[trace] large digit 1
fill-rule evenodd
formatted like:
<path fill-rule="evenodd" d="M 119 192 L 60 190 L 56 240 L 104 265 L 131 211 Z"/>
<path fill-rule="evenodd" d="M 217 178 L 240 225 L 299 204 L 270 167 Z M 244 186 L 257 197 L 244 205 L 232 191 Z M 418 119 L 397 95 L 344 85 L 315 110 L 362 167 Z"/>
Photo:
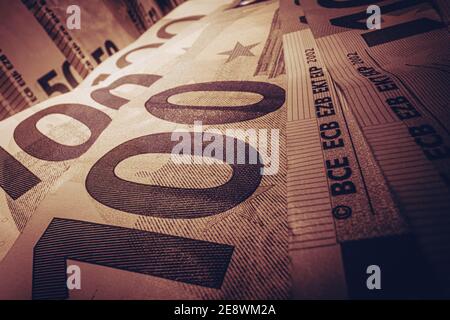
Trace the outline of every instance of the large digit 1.
<path fill-rule="evenodd" d="M 12 199 L 16 200 L 25 193 L 42 181 L 5 150 L 0 146 L 0 186 Z"/>
<path fill-rule="evenodd" d="M 74 220 L 55 218 L 51 222 L 46 230 L 34 248 L 33 267 L 33 282 L 32 295 L 33 299 L 68 299 L 68 292 L 66 281 L 67 258 L 83 262 L 114 268 L 212 288 L 220 288 L 233 253 L 233 247 L 229 245 L 191 239 L 151 232 Z"/>

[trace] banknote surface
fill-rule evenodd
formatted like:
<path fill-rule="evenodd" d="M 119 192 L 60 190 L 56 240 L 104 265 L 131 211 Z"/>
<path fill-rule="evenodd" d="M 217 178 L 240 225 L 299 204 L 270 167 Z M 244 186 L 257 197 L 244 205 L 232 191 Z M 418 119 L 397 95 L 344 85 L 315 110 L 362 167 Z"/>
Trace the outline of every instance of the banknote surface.
<path fill-rule="evenodd" d="M 113 120 L 84 155 L 59 178 L 57 187 L 48 194 L 28 222 L 18 240 L 2 262 L 2 283 L 15 282 L 14 288 L 1 293 L 12 298 L 66 298 L 65 269 L 46 271 L 47 267 L 41 268 L 35 257 L 36 251 L 46 262 L 48 253 L 53 257 L 53 249 L 45 246 L 46 240 L 40 237 L 55 227 L 57 233 L 71 226 L 87 233 L 77 235 L 72 239 L 61 239 L 60 243 L 75 254 L 73 259 L 88 263 L 84 275 L 91 278 L 93 286 L 83 291 L 82 298 L 163 298 L 287 298 L 289 291 L 289 261 L 287 249 L 288 232 L 286 215 L 285 182 L 286 167 L 281 155 L 277 174 L 261 176 L 260 170 L 266 160 L 253 164 L 228 164 L 181 166 L 173 164 L 167 156 L 172 147 L 171 132 L 176 128 L 192 133 L 194 121 L 202 121 L 207 129 L 211 125 L 224 134 L 227 129 L 275 129 L 280 139 L 280 154 L 284 154 L 285 95 L 283 70 L 276 67 L 280 52 L 270 50 L 270 44 L 279 34 L 273 26 L 277 18 L 278 2 L 264 2 L 258 5 L 229 10 L 204 30 L 191 48 L 169 72 L 153 84 L 140 96 L 121 106 Z M 99 256 L 94 253 L 112 239 L 131 232 L 138 238 L 128 238 L 126 248 L 112 247 Z M 102 185 L 115 193 L 105 198 L 99 183 L 112 174 L 121 179 Z M 107 172 L 103 162 L 116 153 L 124 158 Z M 110 282 L 93 281 L 101 277 L 114 279 L 115 285 L 124 289 L 113 293 Z M 10 273 L 18 263 L 17 258 L 23 263 L 23 274 L 14 276 Z M 130 255 L 145 257 L 145 265 L 128 260 Z M 165 93 L 167 104 L 159 107 L 156 103 Z M 93 250 L 87 255 L 94 259 L 76 258 L 86 250 Z M 150 259 L 154 254 L 166 256 L 163 260 Z M 97 240 L 90 238 L 95 229 L 99 227 Z M 249 147 L 259 150 L 259 146 L 248 140 Z M 134 191 L 119 190 L 123 187 L 139 188 Z M 49 274 L 55 275 L 53 283 L 47 282 Z M 272 67 L 280 71 L 269 76 Z M 73 247 L 73 239 L 83 240 Z M 183 112 L 170 111 L 174 106 Z M 73 95 L 81 96 L 81 91 L 74 91 Z M 130 182 L 121 186 L 122 178 Z M 97 242 L 98 247 L 86 247 Z"/>
<path fill-rule="evenodd" d="M 393 299 L 450 298 L 450 196 L 449 27 L 450 4 L 443 0 L 267 0 L 183 0 L 51 1 L 0 2 L 0 217 L 0 299 Z M 64 30 L 67 5 L 77 4 L 85 13 L 80 30 Z M 369 28 L 369 5 L 381 8 L 380 28 Z M 80 268 L 82 289 L 72 289 L 69 283 L 71 267 Z"/>
<path fill-rule="evenodd" d="M 191 45 L 186 42 L 186 38 L 195 38 L 205 21 L 213 12 L 217 10 L 221 12 L 230 6 L 232 0 L 219 0 L 215 1 L 201 0 L 192 0 L 184 3 L 180 6 L 158 21 L 150 28 L 141 35 L 138 39 L 103 63 L 97 68 L 81 83 L 80 87 L 95 85 L 113 75 L 122 69 L 133 63 L 137 63 L 144 60 L 146 64 L 152 63 L 159 64 L 160 59 L 164 59 L 167 56 L 156 52 L 157 56 L 152 59 L 151 56 L 154 52 L 169 41 L 173 47 L 173 42 L 177 42 L 175 37 L 181 40 L 176 50 L 173 49 L 166 53 L 172 55 L 182 55 Z M 195 26 L 191 26 L 195 22 L 200 22 Z M 177 36 L 180 32 L 184 32 L 184 34 Z M 185 31 L 190 25 L 191 29 Z M 188 39 L 187 41 L 194 41 Z"/>
<path fill-rule="evenodd" d="M 2 213 L 0 259 L 4 256 L 22 230 L 42 199 L 55 184 L 58 177 L 69 168 L 71 164 L 93 144 L 102 130 L 108 126 L 120 107 L 155 82 L 168 72 L 177 58 L 186 51 L 178 48 L 191 45 L 193 39 L 186 36 L 187 40 L 168 39 L 164 47 L 166 51 L 162 58 L 158 59 L 158 64 L 150 63 L 133 65 L 130 61 L 101 85 L 84 87 L 80 86 L 75 90 L 66 94 L 54 97 L 13 116 L 9 116 L 21 110 L 16 108 L 12 109 L 5 107 L 5 114 L 9 117 L 2 122 L 2 158 L 5 162 L 2 166 L 2 196 L 1 203 Z M 11 92 L 11 84 L 4 80 L 4 86 Z M 89 122 L 96 127 L 97 133 L 90 130 Z M 105 112 L 99 113 L 86 107 L 88 106 Z M 27 10 L 18 12 L 29 18 Z M 67 151 L 73 149 L 64 156 L 55 154 Z M 73 133 L 69 128 L 80 129 Z M 34 144 L 33 151 L 28 148 Z M 73 150 L 78 144 L 78 151 Z M 125 55 L 127 51 L 118 53 Z M 12 98 L 18 100 L 18 95 Z M 31 177 L 30 182 L 24 182 Z M 17 133 L 22 130 L 23 135 Z M 186 9 L 191 12 L 190 6 Z"/>
<path fill-rule="evenodd" d="M 0 121 L 31 106 L 54 96 L 66 93 L 74 89 L 100 64 L 115 53 L 132 43 L 153 24 L 182 3 L 182 1 L 166 3 L 162 2 L 164 9 L 153 0 L 140 1 L 122 0 L 79 1 L 75 2 L 60 0 L 43 1 L 38 0 L 4 1 L 0 4 L 2 25 L 0 36 L 2 65 L 0 70 L 2 79 L 1 95 L 2 109 L 0 115 Z M 68 24 L 78 20 L 78 27 L 74 28 Z M 101 18 L 97 15 L 101 11 Z"/>
<path fill-rule="evenodd" d="M 438 1 L 434 3 L 423 1 L 383 1 L 379 3 L 383 17 L 382 29 L 370 31 L 359 20 L 367 7 L 365 3 L 341 4 L 331 1 L 303 1 L 301 5 L 326 67 L 329 71 L 344 109 L 351 113 L 380 169 L 401 214 L 408 223 L 415 245 L 401 237 L 384 243 L 397 251 L 408 252 L 409 257 L 398 255 L 403 261 L 404 269 L 414 270 L 411 265 L 427 265 L 423 268 L 412 272 L 421 276 L 408 287 L 406 278 L 399 281 L 399 286 L 405 290 L 404 294 L 423 296 L 449 292 L 448 274 L 449 231 L 446 227 L 450 203 L 448 179 L 449 170 L 448 99 L 449 78 L 446 71 L 449 55 L 446 4 Z M 422 262 L 413 262 L 420 252 Z M 362 289 L 354 286 L 351 290 L 358 292 Z M 429 144 L 431 136 L 437 140 Z M 388 229 L 383 226 L 381 236 Z M 381 244 L 377 250 L 385 250 Z M 396 259 L 388 258 L 392 263 Z M 352 276 L 347 273 L 347 280 Z"/>

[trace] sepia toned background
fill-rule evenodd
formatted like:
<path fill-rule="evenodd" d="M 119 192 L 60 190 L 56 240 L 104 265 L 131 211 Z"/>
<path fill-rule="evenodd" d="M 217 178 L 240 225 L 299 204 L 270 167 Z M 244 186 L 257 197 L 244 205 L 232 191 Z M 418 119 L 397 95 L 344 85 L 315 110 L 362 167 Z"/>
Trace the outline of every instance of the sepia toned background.
<path fill-rule="evenodd" d="M 266 0 L 100 0 L 96 1 L 36 0 L 0 1 L 0 299 L 371 299 L 450 298 L 450 221 L 449 2 L 444 0 Z M 235 163 L 235 157 L 204 163 L 176 164 L 171 157 L 175 143 L 171 133 L 181 130 L 195 137 L 195 121 L 223 137 L 227 129 L 241 130 L 233 143 L 244 142 L 246 155 L 255 149 L 259 156 L 257 163 Z M 278 134 L 270 149 L 277 157 L 264 157 L 263 145 L 249 138 L 248 132 Z M 69 289 L 67 267 L 75 265 L 81 269 L 81 289 Z M 380 29 L 368 28 L 369 5 L 380 7 Z M 67 9 L 75 4 L 80 10 L 79 29 L 70 27 L 74 12 Z M 278 159 L 276 173 L 262 176 L 260 169 L 272 166 L 271 159 Z M 200 152 L 208 149 L 208 141 L 203 141 Z"/>

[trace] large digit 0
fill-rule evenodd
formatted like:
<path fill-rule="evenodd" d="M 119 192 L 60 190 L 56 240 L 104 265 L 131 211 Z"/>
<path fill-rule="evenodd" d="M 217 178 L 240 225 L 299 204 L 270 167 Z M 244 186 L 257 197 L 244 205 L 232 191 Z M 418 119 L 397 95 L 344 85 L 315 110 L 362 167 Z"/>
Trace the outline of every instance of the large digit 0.
<path fill-rule="evenodd" d="M 285 93 L 284 89 L 276 85 L 264 82 L 244 81 L 218 81 L 179 86 L 165 91 L 151 97 L 146 103 L 146 109 L 153 115 L 161 119 L 174 122 L 186 124 L 191 124 L 195 121 L 201 121 L 205 124 L 220 124 L 244 121 L 254 119 L 275 111 L 281 107 L 285 100 Z M 221 106 L 211 106 L 205 107 L 190 105 L 179 105 L 168 102 L 169 98 L 174 95 L 191 92 L 203 92 L 205 91 L 229 92 L 247 92 L 259 94 L 263 96 L 262 100 L 254 104 L 231 107 Z"/>
<path fill-rule="evenodd" d="M 179 141 L 171 141 L 171 133 L 161 133 L 141 137 L 125 142 L 107 153 L 91 168 L 86 180 L 86 188 L 90 195 L 104 205 L 115 209 L 135 214 L 174 219 L 187 219 L 204 217 L 217 214 L 232 208 L 246 199 L 257 189 L 261 180 L 260 172 L 262 165 L 259 160 L 254 164 L 238 164 L 236 152 L 235 159 L 227 159 L 233 171 L 231 179 L 226 183 L 217 187 L 198 189 L 167 187 L 137 183 L 120 179 L 115 173 L 115 167 L 125 159 L 138 155 L 151 153 L 170 154 Z M 247 160 L 251 153 L 258 154 L 249 144 L 244 144 Z M 232 137 L 234 146 L 242 142 Z M 223 135 L 216 135 L 215 139 L 225 139 Z M 202 146 L 202 154 L 208 143 L 204 142 Z M 191 141 L 194 145 L 194 133 L 191 133 Z M 221 160 L 217 155 L 212 157 Z"/>
<path fill-rule="evenodd" d="M 101 133 L 111 122 L 111 118 L 104 113 L 87 105 L 77 104 L 62 104 L 49 107 L 34 114 L 20 123 L 16 128 L 14 132 L 14 138 L 16 142 L 24 151 L 33 156 L 42 160 L 53 161 L 63 161 L 73 159 L 78 157 L 85 153 L 96 140 Z M 51 139 L 39 131 L 36 126 L 39 120 L 50 114 L 62 114 L 73 118 L 81 122 L 90 129 L 91 135 L 87 141 L 77 146 L 70 146 L 61 144 Z"/>

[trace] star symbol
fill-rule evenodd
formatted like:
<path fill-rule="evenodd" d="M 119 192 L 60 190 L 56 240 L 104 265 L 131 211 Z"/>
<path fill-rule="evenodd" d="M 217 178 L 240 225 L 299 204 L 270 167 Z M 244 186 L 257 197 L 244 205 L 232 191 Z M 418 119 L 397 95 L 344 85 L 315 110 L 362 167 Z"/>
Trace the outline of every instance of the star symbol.
<path fill-rule="evenodd" d="M 237 42 L 235 46 L 232 50 L 220 53 L 218 54 L 221 55 L 227 55 L 229 56 L 226 62 L 225 63 L 231 62 L 233 60 L 241 56 L 254 56 L 254 55 L 251 51 L 251 49 L 258 45 L 259 43 L 254 44 L 246 46 L 244 46 L 239 42 Z"/>

